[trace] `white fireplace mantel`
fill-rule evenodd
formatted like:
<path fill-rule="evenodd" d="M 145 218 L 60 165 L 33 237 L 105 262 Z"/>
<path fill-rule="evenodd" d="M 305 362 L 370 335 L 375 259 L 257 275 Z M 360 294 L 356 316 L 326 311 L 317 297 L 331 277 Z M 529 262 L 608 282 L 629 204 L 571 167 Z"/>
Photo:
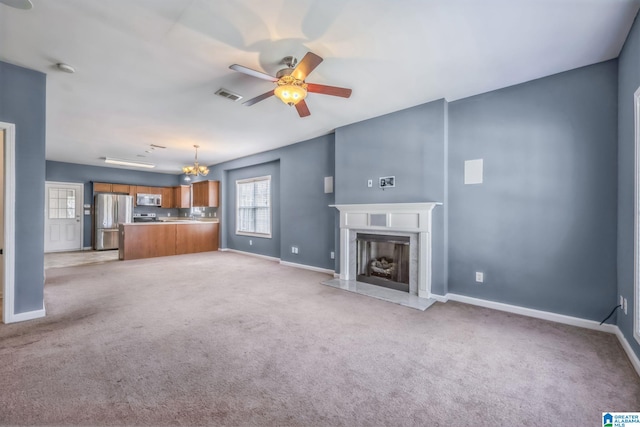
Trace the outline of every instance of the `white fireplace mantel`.
<path fill-rule="evenodd" d="M 356 276 L 355 265 L 355 257 L 354 232 L 360 231 L 385 233 L 394 232 L 414 234 L 418 236 L 417 265 L 417 296 L 423 298 L 429 298 L 431 293 L 431 246 L 432 210 L 437 206 L 443 204 L 438 202 L 426 202 L 422 203 L 354 204 L 329 205 L 338 209 L 340 213 L 340 280 L 355 281 Z"/>

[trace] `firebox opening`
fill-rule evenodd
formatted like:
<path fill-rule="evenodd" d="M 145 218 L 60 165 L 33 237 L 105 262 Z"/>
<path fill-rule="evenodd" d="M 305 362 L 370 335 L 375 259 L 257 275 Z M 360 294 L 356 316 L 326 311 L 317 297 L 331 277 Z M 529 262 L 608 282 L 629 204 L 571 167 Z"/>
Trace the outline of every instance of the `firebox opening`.
<path fill-rule="evenodd" d="M 410 238 L 405 236 L 399 236 L 357 233 L 357 276 L 355 280 L 405 292 L 410 292 L 409 278 Z"/>

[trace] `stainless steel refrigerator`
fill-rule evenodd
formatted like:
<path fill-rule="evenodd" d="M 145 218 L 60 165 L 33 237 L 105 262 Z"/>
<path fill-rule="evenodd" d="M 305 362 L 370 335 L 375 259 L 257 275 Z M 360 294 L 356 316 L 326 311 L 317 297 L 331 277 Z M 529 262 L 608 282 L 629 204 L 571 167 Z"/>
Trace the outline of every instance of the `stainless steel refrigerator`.
<path fill-rule="evenodd" d="M 118 249 L 119 243 L 118 225 L 124 223 L 131 223 L 133 220 L 133 200 L 132 196 L 112 194 L 97 194 L 95 197 L 94 209 L 95 215 L 95 240 L 94 249 L 99 250 Z"/>

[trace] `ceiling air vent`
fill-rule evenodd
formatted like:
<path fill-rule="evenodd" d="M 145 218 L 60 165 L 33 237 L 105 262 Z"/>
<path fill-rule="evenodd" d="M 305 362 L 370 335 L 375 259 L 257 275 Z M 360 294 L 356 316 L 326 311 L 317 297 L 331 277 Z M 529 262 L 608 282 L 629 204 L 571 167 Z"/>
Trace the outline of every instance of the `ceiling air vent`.
<path fill-rule="evenodd" d="M 215 93 L 215 94 L 226 98 L 231 100 L 235 102 L 243 98 L 241 95 L 232 92 L 226 89 L 223 88 L 219 88 Z"/>

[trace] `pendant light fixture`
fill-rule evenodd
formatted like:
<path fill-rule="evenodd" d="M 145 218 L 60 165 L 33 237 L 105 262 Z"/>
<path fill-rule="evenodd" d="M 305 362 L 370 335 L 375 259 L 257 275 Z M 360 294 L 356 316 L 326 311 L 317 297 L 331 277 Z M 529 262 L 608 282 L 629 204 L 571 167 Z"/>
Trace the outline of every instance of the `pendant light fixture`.
<path fill-rule="evenodd" d="M 195 159 L 194 165 L 182 167 L 182 171 L 186 176 L 184 181 L 191 181 L 191 175 L 196 176 L 200 176 L 198 175 L 204 176 L 208 175 L 209 171 L 208 167 L 199 165 L 198 160 L 198 151 L 199 145 L 194 145 L 196 150 Z"/>

